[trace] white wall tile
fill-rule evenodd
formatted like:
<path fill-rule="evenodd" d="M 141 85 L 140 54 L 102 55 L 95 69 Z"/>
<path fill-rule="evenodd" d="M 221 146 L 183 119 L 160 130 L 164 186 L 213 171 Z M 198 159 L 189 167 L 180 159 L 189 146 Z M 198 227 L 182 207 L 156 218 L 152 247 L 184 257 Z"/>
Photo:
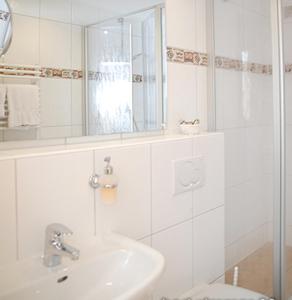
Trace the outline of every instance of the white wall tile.
<path fill-rule="evenodd" d="M 8 1 L 11 6 L 12 10 L 15 14 L 19 14 L 27 16 L 38 17 L 39 17 L 40 3 L 39 5 L 40 0 L 8 0 Z"/>
<path fill-rule="evenodd" d="M 286 128 L 286 151 L 287 155 L 286 159 L 287 159 L 286 163 L 287 173 L 288 175 L 292 175 L 292 125 L 287 125 Z"/>
<path fill-rule="evenodd" d="M 84 133 L 83 129 L 84 129 L 82 125 L 78 125 L 76 126 L 71 126 L 71 137 L 80 137 L 84 136 Z"/>
<path fill-rule="evenodd" d="M 193 243 L 194 250 L 193 260 L 194 284 L 205 283 L 209 283 L 224 275 L 224 206 L 195 218 L 193 222 L 193 234 L 194 238 Z"/>
<path fill-rule="evenodd" d="M 40 16 L 41 18 L 53 20 L 67 23 L 71 23 L 71 17 L 72 13 L 71 0 L 40 0 Z"/>
<path fill-rule="evenodd" d="M 71 106 L 72 114 L 71 119 L 72 125 L 81 125 L 83 122 L 83 114 L 84 106 L 85 104 L 83 100 L 83 90 L 84 84 L 83 80 L 73 80 L 71 81 L 72 87 L 72 101 Z"/>
<path fill-rule="evenodd" d="M 292 85 L 290 84 L 292 81 L 292 73 L 286 73 L 285 76 L 285 93 L 286 99 L 291 99 L 292 97 Z M 286 123 L 290 125 L 292 125 L 292 101 L 286 101 Z M 292 31 L 292 22 L 291 24 L 291 33 Z M 289 49 L 292 49 L 292 45 L 291 43 L 291 48 Z M 291 60 L 292 62 L 292 57 Z"/>
<path fill-rule="evenodd" d="M 33 140 L 38 139 L 39 135 L 39 129 L 33 128 L 29 128 L 27 129 L 13 129 L 5 130 L 3 133 L 3 140 L 7 142 L 8 141 L 14 141 Z"/>
<path fill-rule="evenodd" d="M 133 238 L 139 239 L 151 234 L 151 209 L 150 164 L 150 148 L 148 144 L 139 146 L 116 148 L 95 151 L 95 169 L 96 173 L 102 175 L 105 166 L 104 157 L 111 156 L 115 174 L 118 176 L 118 191 L 117 202 L 113 205 L 107 205 L 102 202 L 99 190 L 96 191 L 96 206 L 98 226 L 97 231 L 106 226 L 110 227 L 112 230 Z"/>
<path fill-rule="evenodd" d="M 241 7 L 234 5 L 228 1 L 220 0 L 214 1 L 215 9 L 214 7 L 215 15 L 215 23 L 216 33 L 215 37 L 216 49 L 216 55 L 228 57 L 236 59 L 240 59 L 243 45 L 242 36 L 242 14 Z M 228 42 L 228 47 L 225 46 Z"/>
<path fill-rule="evenodd" d="M 70 137 L 72 132 L 71 131 L 71 126 L 54 126 L 52 127 L 42 127 L 40 130 L 40 138 L 42 139 L 46 139 L 63 138 Z"/>
<path fill-rule="evenodd" d="M 39 64 L 39 20 L 36 18 L 18 15 L 13 15 L 13 37 L 11 45 L 8 51 L 5 55 L 4 59 L 6 63 L 12 64 L 35 65 Z"/>
<path fill-rule="evenodd" d="M 166 260 L 166 267 L 165 272 L 154 294 L 155 295 L 154 299 L 157 300 L 163 297 L 172 298 L 178 297 L 188 291 L 192 288 L 192 222 L 189 221 L 155 235 L 152 238 L 152 246 L 164 256 Z"/>
<path fill-rule="evenodd" d="M 244 128 L 238 128 L 240 129 L 224 130 L 225 136 L 225 161 L 226 187 L 228 187 L 236 185 L 246 181 L 247 179 L 247 166 L 246 161 L 247 163 L 246 150 L 246 133 Z"/>
<path fill-rule="evenodd" d="M 195 5 L 196 1 L 192 0 L 182 0 L 178 1 L 174 0 L 166 0 L 166 12 L 167 42 L 169 46 L 177 47 L 181 47 L 183 49 L 196 50 L 196 35 L 195 31 L 196 25 Z"/>
<path fill-rule="evenodd" d="M 65 126 L 71 124 L 71 80 L 49 79 L 41 79 L 40 83 L 41 103 L 41 122 L 42 126 Z"/>
<path fill-rule="evenodd" d="M 247 211 L 248 208 L 245 200 L 246 198 L 246 194 L 245 189 L 247 185 L 241 184 L 236 186 L 230 187 L 226 189 L 226 194 L 225 217 L 226 223 L 225 232 L 226 246 L 230 245 L 244 235 L 245 231 L 246 218 L 246 214 L 250 212 Z"/>
<path fill-rule="evenodd" d="M 9 264 L 15 262 L 17 257 L 17 253 L 16 220 L 16 206 L 15 183 L 15 166 L 14 161 L 10 160 L 0 162 L 0 188 L 1 192 L 0 205 L 0 226 L 1 230 L 0 233 L 0 266 Z"/>
<path fill-rule="evenodd" d="M 40 63 L 42 66 L 56 68 L 71 68 L 71 25 L 58 22 L 45 20 L 41 19 L 40 22 Z"/>
<path fill-rule="evenodd" d="M 199 117 L 197 109 L 196 100 L 196 87 L 197 79 L 196 70 L 193 66 L 189 65 L 178 64 L 172 63 L 168 63 L 168 95 L 169 95 L 167 104 L 168 108 L 168 121 L 167 125 L 170 132 L 178 132 L 179 130 L 178 126 L 180 121 L 185 120 L 193 120 Z"/>
<path fill-rule="evenodd" d="M 205 165 L 206 179 L 205 186 L 199 189 L 194 191 L 194 215 L 198 215 L 215 208 L 220 206 L 224 204 L 224 183 L 225 185 L 224 176 L 224 135 L 221 133 L 195 137 L 194 140 L 194 152 L 195 156 L 203 156 Z"/>
<path fill-rule="evenodd" d="M 147 237 L 145 238 L 144 238 L 140 240 L 139 241 L 139 242 L 144 244 L 150 247 L 151 247 L 152 243 L 152 238 L 151 237 Z"/>
<path fill-rule="evenodd" d="M 72 25 L 72 68 L 74 69 L 81 70 L 83 67 L 83 60 L 84 56 L 83 54 L 84 42 L 84 38 L 82 26 Z"/>
<path fill-rule="evenodd" d="M 202 131 L 208 131 L 208 98 L 208 70 L 209 69 L 204 66 L 200 66 L 196 67 L 197 76 L 196 91 L 196 115 L 197 117 L 200 121 L 200 126 Z"/>
<path fill-rule="evenodd" d="M 74 234 L 73 240 L 82 241 L 94 234 L 94 193 L 87 180 L 93 171 L 93 152 L 80 152 L 80 153 L 23 159 L 17 161 L 18 225 L 19 223 L 19 244 L 20 258 L 25 258 L 34 255 L 42 253 L 46 226 L 52 223 L 61 223 L 73 230 Z"/>
<path fill-rule="evenodd" d="M 192 139 L 187 139 L 187 140 L 157 143 L 152 144 L 152 227 L 153 233 L 186 220 L 192 217 L 192 191 L 177 195 L 174 195 L 174 182 L 173 161 L 192 157 Z"/>

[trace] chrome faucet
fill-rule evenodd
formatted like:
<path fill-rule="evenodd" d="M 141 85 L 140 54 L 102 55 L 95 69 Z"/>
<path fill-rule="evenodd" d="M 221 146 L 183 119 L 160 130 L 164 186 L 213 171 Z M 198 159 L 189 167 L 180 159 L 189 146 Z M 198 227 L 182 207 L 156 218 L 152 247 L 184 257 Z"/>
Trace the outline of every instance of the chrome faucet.
<path fill-rule="evenodd" d="M 63 256 L 69 257 L 73 260 L 79 260 L 80 251 L 64 243 L 64 237 L 69 236 L 73 234 L 73 232 L 65 226 L 61 224 L 50 224 L 46 229 L 45 238 L 45 242 L 44 255 L 43 264 L 47 267 L 54 267 L 60 265 Z"/>

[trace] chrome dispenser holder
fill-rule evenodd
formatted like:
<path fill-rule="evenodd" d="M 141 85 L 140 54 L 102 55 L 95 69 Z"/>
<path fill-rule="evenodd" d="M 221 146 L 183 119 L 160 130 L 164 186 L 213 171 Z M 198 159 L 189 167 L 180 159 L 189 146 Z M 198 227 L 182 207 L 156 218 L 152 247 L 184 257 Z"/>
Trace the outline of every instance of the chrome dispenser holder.
<path fill-rule="evenodd" d="M 104 158 L 104 162 L 106 162 L 106 165 L 104 169 L 104 175 L 101 176 L 97 174 L 94 174 L 90 177 L 89 182 L 90 186 L 95 189 L 103 188 L 108 189 L 115 189 L 117 186 L 117 184 L 113 184 L 101 183 L 103 176 L 106 176 L 113 175 L 114 171 L 113 168 L 110 163 L 111 163 L 111 157 L 109 156 Z"/>

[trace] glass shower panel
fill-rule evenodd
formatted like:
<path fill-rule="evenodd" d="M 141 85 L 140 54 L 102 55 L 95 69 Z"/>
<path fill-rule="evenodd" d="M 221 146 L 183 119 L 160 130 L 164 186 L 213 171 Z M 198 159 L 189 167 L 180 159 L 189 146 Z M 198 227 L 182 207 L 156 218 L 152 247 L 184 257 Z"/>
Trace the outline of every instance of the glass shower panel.
<path fill-rule="evenodd" d="M 163 115 L 165 91 L 165 83 L 164 79 L 166 58 L 163 54 L 165 48 L 164 39 L 164 10 L 161 6 L 128 15 L 124 17 L 103 22 L 87 27 L 87 67 L 88 71 L 87 110 L 88 130 L 89 135 L 150 131 L 160 130 L 163 122 Z"/>
<path fill-rule="evenodd" d="M 132 115 L 132 74 L 131 25 L 122 18 L 112 21 L 110 21 L 90 27 L 87 32 L 88 46 L 88 95 L 89 99 L 88 108 L 89 113 L 88 118 L 89 135 L 108 134 L 119 132 L 127 132 L 131 131 L 133 126 Z"/>
<path fill-rule="evenodd" d="M 259 292 L 269 296 L 273 296 L 273 178 L 273 88 L 272 65 L 272 42 L 270 8 L 270 1 L 222 0 L 214 0 L 215 71 L 216 117 L 216 126 L 218 131 L 223 131 L 225 136 L 226 182 L 225 190 L 226 194 L 226 236 L 225 240 L 226 258 L 226 282 L 232 284 L 234 268 L 239 266 L 239 286 Z"/>

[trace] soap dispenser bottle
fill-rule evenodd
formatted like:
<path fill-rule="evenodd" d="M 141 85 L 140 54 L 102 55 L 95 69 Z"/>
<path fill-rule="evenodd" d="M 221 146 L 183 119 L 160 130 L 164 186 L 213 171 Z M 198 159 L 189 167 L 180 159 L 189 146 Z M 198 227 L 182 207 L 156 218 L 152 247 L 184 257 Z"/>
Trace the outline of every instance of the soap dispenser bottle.
<path fill-rule="evenodd" d="M 108 204 L 112 204 L 116 201 L 117 197 L 118 178 L 114 175 L 114 171 L 113 168 L 110 163 L 111 161 L 111 157 L 107 157 L 103 160 L 107 163 L 104 169 L 104 174 L 99 178 L 100 192 L 101 199 L 104 203 Z"/>

